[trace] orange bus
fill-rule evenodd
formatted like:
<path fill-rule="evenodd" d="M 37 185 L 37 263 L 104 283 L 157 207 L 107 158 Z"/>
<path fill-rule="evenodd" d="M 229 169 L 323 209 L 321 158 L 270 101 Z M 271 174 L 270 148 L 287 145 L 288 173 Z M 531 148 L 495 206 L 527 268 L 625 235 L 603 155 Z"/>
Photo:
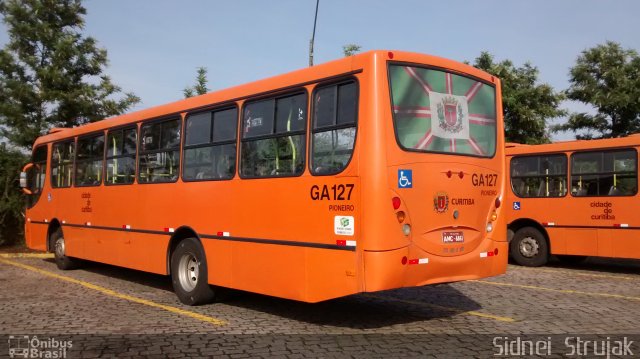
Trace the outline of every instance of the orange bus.
<path fill-rule="evenodd" d="M 105 263 L 170 276 L 179 299 L 186 304 L 198 304 L 214 299 L 217 288 L 232 288 L 314 303 L 355 293 L 480 278 L 505 273 L 507 260 L 506 221 L 499 213 L 504 184 L 504 143 L 499 80 L 470 66 L 437 57 L 404 52 L 372 51 L 294 72 L 69 129 L 54 129 L 34 142 L 32 162 L 25 167 L 25 191 L 30 193 L 26 219 L 26 238 L 29 248 L 52 251 L 61 270 L 75 267 L 80 259 Z"/>
<path fill-rule="evenodd" d="M 623 138 L 571 141 L 540 145 L 508 144 L 506 150 L 511 187 L 506 196 L 508 229 L 511 258 L 519 264 L 529 266 L 543 266 L 552 254 L 565 261 L 576 262 L 592 256 L 640 259 L 640 223 L 638 215 L 634 213 L 640 203 L 638 195 L 638 150 L 640 146 L 640 133 Z"/>

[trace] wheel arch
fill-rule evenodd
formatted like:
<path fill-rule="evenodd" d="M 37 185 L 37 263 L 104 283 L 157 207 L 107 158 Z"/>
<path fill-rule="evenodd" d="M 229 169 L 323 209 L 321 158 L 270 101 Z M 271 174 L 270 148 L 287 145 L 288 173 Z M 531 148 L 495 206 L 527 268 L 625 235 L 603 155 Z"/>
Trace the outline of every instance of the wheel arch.
<path fill-rule="evenodd" d="M 550 253 L 550 241 L 548 233 L 544 227 L 538 222 L 532 219 L 528 218 L 520 218 L 508 224 L 508 240 L 510 243 L 517 231 L 522 228 L 527 227 L 531 227 L 535 228 L 540 231 L 544 237 L 547 243 Z"/>
<path fill-rule="evenodd" d="M 53 218 L 50 222 L 48 227 L 47 234 L 46 242 L 47 252 L 53 252 L 55 247 L 55 245 L 52 241 L 52 234 L 58 229 L 62 229 L 62 227 L 61 223 L 57 218 Z"/>
<path fill-rule="evenodd" d="M 167 275 L 171 275 L 171 256 L 178 244 L 183 240 L 189 238 L 194 238 L 202 245 L 201 239 L 197 233 L 194 229 L 188 226 L 181 226 L 175 230 L 170 240 L 167 248 L 166 261 L 166 271 Z"/>

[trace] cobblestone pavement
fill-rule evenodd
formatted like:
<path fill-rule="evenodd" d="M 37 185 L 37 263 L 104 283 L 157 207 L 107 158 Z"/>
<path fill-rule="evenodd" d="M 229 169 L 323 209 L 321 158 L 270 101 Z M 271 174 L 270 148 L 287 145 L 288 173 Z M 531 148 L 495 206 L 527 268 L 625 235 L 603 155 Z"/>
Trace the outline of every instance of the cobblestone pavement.
<path fill-rule="evenodd" d="M 44 351 L 59 350 L 67 339 L 73 344 L 62 353 L 67 357 L 127 356 L 177 357 L 185 355 L 239 358 L 269 356 L 293 358 L 314 357 L 440 357 L 485 357 L 502 352 L 504 344 L 521 339 L 553 342 L 552 355 L 566 352 L 566 337 L 595 335 L 601 340 L 615 341 L 624 337 L 635 339 L 630 348 L 635 356 L 640 353 L 640 261 L 591 259 L 583 264 L 570 266 L 555 262 L 544 268 L 528 268 L 510 265 L 507 274 L 489 279 L 356 295 L 315 304 L 309 304 L 248 293 L 233 293 L 225 302 L 193 307 L 181 305 L 172 291 L 169 279 L 165 277 L 92 263 L 79 270 L 60 272 L 52 260 L 37 258 L 0 258 L 0 357 L 10 354 L 10 348 L 25 348 L 32 344 Z"/>

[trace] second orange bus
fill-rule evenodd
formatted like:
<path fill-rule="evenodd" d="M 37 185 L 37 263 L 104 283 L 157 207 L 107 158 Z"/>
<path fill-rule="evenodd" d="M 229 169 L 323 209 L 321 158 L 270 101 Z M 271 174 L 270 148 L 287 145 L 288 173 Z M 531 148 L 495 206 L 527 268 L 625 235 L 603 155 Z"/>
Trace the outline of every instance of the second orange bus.
<path fill-rule="evenodd" d="M 636 134 L 623 138 L 571 141 L 540 145 L 531 145 L 508 144 L 506 150 L 508 172 L 510 176 L 510 185 L 506 198 L 511 257 L 519 264 L 529 266 L 540 266 L 546 263 L 550 255 L 556 255 L 566 261 L 579 262 L 588 256 L 592 256 L 640 259 L 640 217 L 637 212 L 640 204 L 638 192 L 638 151 L 640 147 L 640 135 Z"/>

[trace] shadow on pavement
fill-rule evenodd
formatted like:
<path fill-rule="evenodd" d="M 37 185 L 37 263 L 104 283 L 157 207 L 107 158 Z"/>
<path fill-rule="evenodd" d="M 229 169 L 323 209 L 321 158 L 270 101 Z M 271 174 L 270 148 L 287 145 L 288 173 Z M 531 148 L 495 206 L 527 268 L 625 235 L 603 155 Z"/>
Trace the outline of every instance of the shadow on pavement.
<path fill-rule="evenodd" d="M 408 323 L 446 318 L 468 311 L 479 310 L 481 306 L 451 286 L 444 285 L 416 288 L 406 288 L 374 293 L 363 293 L 312 304 L 282 299 L 250 293 L 242 292 L 230 300 L 226 304 L 317 325 L 335 326 L 356 329 L 373 329 Z"/>
<path fill-rule="evenodd" d="M 296 321 L 312 324 L 358 329 L 371 329 L 428 320 L 447 318 L 468 311 L 481 309 L 480 305 L 449 285 L 442 284 L 415 288 L 404 288 L 382 292 L 358 294 L 317 303 L 306 303 L 236 290 L 224 290 L 225 298 L 220 304 L 264 313 Z M 86 262 L 80 270 L 103 276 L 150 287 L 173 293 L 170 277 L 93 262 Z M 52 259 L 44 260 L 53 263 Z"/>
<path fill-rule="evenodd" d="M 171 281 L 169 277 L 161 275 L 140 271 L 125 268 L 101 263 L 88 261 L 83 261 L 81 267 L 72 271 L 85 271 L 99 275 L 135 283 L 166 291 L 173 292 Z M 55 263 L 55 259 L 45 259 L 46 262 Z M 101 283 L 93 283 L 99 285 Z"/>
<path fill-rule="evenodd" d="M 593 271 L 607 273 L 634 274 L 640 274 L 640 260 L 634 259 L 605 258 L 599 257 L 588 257 L 583 262 L 575 263 L 565 262 L 553 256 L 546 266 L 558 268 L 576 269 Z"/>

